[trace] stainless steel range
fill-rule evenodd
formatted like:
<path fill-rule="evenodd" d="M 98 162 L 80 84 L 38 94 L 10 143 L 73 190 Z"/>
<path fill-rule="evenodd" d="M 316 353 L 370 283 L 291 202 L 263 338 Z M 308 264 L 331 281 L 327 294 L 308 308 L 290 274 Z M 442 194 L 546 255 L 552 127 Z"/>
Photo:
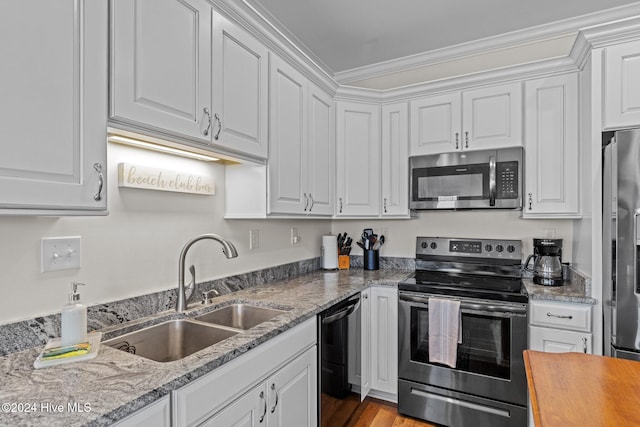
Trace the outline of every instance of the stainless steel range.
<path fill-rule="evenodd" d="M 398 409 L 400 413 L 446 426 L 527 426 L 527 396 L 526 377 L 522 353 L 527 347 L 527 311 L 528 297 L 521 282 L 521 242 L 517 240 L 461 239 L 430 237 L 418 237 L 416 243 L 416 274 L 399 284 L 399 366 Z M 436 307 L 435 299 L 459 301 L 460 339 L 456 347 L 455 367 L 430 361 L 429 346 L 429 300 Z"/>

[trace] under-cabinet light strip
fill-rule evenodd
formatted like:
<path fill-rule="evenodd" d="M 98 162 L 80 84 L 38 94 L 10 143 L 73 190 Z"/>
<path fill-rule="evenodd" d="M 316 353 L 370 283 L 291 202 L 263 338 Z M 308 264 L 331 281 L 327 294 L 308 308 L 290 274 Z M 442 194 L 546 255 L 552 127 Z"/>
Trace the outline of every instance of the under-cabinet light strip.
<path fill-rule="evenodd" d="M 117 135 L 108 135 L 108 141 L 137 147 L 146 149 L 180 156 L 205 161 L 219 161 L 220 159 L 215 157 L 187 151 L 165 146 Z"/>

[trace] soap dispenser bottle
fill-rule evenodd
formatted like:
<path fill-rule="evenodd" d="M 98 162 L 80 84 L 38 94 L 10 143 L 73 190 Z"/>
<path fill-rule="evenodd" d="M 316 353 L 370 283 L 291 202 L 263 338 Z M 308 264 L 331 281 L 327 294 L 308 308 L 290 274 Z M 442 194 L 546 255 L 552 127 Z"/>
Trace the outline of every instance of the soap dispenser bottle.
<path fill-rule="evenodd" d="M 86 284 L 74 282 L 72 284 L 72 292 L 69 296 L 69 303 L 63 307 L 61 315 L 61 345 L 66 346 L 86 342 L 87 338 L 87 311 L 86 306 L 80 303 L 80 295 L 77 290 L 79 286 L 83 286 Z"/>

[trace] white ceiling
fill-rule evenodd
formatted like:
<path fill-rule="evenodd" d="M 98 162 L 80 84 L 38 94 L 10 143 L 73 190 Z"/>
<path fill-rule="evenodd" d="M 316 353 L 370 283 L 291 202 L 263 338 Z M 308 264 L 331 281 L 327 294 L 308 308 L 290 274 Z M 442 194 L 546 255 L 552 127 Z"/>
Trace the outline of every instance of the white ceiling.
<path fill-rule="evenodd" d="M 282 27 L 287 35 L 297 40 L 328 71 L 334 73 L 413 55 L 567 19 L 629 4 L 640 4 L 637 0 L 386 0 L 243 0 L 264 14 L 277 26 Z"/>

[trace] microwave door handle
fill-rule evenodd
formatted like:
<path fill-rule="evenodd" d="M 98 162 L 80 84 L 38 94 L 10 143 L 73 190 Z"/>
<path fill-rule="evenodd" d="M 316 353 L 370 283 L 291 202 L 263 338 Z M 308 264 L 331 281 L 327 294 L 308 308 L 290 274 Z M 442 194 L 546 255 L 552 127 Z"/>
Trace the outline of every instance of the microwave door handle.
<path fill-rule="evenodd" d="M 496 192 L 496 163 L 495 156 L 490 156 L 489 163 L 489 192 L 490 206 L 495 206 Z"/>

